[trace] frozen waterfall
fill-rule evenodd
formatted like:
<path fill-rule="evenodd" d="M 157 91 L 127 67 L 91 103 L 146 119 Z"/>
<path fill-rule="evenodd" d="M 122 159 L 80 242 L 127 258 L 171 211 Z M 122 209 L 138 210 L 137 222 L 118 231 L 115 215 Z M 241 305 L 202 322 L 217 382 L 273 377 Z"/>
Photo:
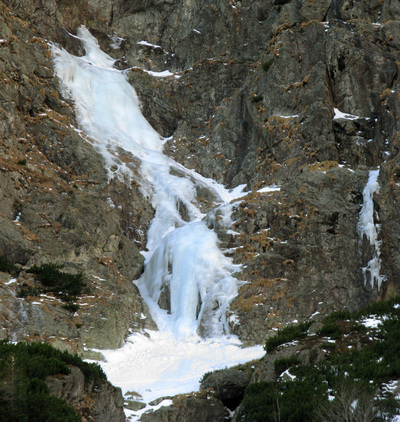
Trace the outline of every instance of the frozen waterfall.
<path fill-rule="evenodd" d="M 118 167 L 117 175 L 135 179 L 141 184 L 143 193 L 149 196 L 156 211 L 155 217 L 149 229 L 145 268 L 145 272 L 138 285 L 144 298 L 149 302 L 152 315 L 161 329 L 173 331 L 177 335 L 187 335 L 200 330 L 209 335 L 219 335 L 227 331 L 225 312 L 228 304 L 237 293 L 238 281 L 230 275 L 236 269 L 231 260 L 219 252 L 217 236 L 200 220 L 204 217 L 195 199 L 197 186 L 206 187 L 213 192 L 219 204 L 233 199 L 227 190 L 213 181 L 185 168 L 162 154 L 163 140 L 141 114 L 138 98 L 133 88 L 127 81 L 124 73 L 113 68 L 114 60 L 101 51 L 96 40 L 85 27 L 80 27 L 77 34 L 85 49 L 86 56 L 76 57 L 61 49 L 53 47 L 56 72 L 62 82 L 66 94 L 74 100 L 78 119 L 81 127 L 94 141 L 98 149 L 103 153 L 111 176 L 111 166 Z M 119 161 L 117 152 L 121 149 L 140 162 L 137 169 Z M 157 305 L 162 291 L 170 293 L 168 314 L 162 311 Z M 185 205 L 190 222 L 184 221 L 179 212 L 179 204 Z"/>
<path fill-rule="evenodd" d="M 152 128 L 140 112 L 140 104 L 134 89 L 127 81 L 126 74 L 113 67 L 114 60 L 99 49 L 98 43 L 85 27 L 79 27 L 76 37 L 81 41 L 86 53 L 83 57 L 74 56 L 58 46 L 52 45 L 55 70 L 61 82 L 63 94 L 74 101 L 78 123 L 94 145 L 103 155 L 110 178 L 117 177 L 128 182 L 135 180 L 140 184 L 142 193 L 150 199 L 155 210 L 155 216 L 149 228 L 144 275 L 136 282 L 160 330 L 132 334 L 120 350 L 100 350 L 106 359 L 101 364 L 111 382 L 120 387 L 129 396 L 129 391 L 137 391 L 145 402 L 164 396 L 193 391 L 198 388 L 200 378 L 205 372 L 230 366 L 261 357 L 265 353 L 261 346 L 243 349 L 236 336 L 228 336 L 227 307 L 236 294 L 240 283 L 232 274 L 239 269 L 219 250 L 217 236 L 205 223 L 206 218 L 196 200 L 197 190 L 206 188 L 215 199 L 215 205 L 224 216 L 219 223 L 229 225 L 232 206 L 229 202 L 242 193 L 240 188 L 230 192 L 214 181 L 185 168 L 162 153 L 164 139 Z M 180 212 L 183 207 L 185 211 L 184 219 Z"/>
<path fill-rule="evenodd" d="M 379 175 L 379 169 L 370 171 L 368 180 L 363 192 L 363 204 L 359 216 L 358 229 L 361 241 L 365 235 L 370 245 L 373 249 L 373 257 L 368 262 L 366 267 L 362 267 L 364 279 L 364 285 L 369 281 L 370 286 L 374 288 L 375 282 L 379 291 L 382 283 L 382 282 L 386 280 L 386 276 L 380 274 L 381 264 L 380 253 L 381 240 L 378 240 L 378 236 L 380 231 L 380 225 L 375 222 L 375 214 L 373 197 L 374 193 L 378 193 L 380 188 L 377 180 Z"/>

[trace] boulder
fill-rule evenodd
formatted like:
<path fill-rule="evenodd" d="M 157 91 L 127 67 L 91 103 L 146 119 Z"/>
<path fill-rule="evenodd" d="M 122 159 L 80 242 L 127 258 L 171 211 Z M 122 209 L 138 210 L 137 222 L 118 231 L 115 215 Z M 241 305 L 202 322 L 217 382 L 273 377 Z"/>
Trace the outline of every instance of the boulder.
<path fill-rule="evenodd" d="M 216 371 L 207 375 L 202 381 L 200 386 L 200 390 L 205 390 L 209 388 L 213 390 L 218 398 L 222 401 L 223 404 L 231 410 L 234 410 L 240 403 L 244 395 L 245 389 L 249 383 L 249 375 L 239 370 L 231 369 L 226 369 L 224 370 Z"/>
<path fill-rule="evenodd" d="M 227 420 L 229 416 L 229 411 L 222 403 L 212 392 L 207 391 L 202 393 L 175 396 L 172 405 L 164 407 L 152 412 L 143 414 L 141 417 L 141 422 L 176 422 L 185 421 L 208 422 L 221 422 Z"/>

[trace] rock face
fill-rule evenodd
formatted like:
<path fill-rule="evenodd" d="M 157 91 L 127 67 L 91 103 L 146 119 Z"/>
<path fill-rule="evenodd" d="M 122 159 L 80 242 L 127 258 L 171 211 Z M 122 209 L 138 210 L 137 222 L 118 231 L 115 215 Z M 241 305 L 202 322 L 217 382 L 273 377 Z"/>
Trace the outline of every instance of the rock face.
<path fill-rule="evenodd" d="M 138 250 L 144 248 L 146 229 L 154 212 L 135 186 L 130 187 L 116 179 L 109 182 L 100 156 L 93 147 L 89 139 L 83 139 L 77 131 L 72 108 L 60 98 L 58 83 L 53 74 L 51 56 L 47 43 L 30 30 L 28 25 L 2 3 L 0 23 L 2 29 L 1 52 L 1 151 L 0 190 L 2 199 L 0 207 L 0 255 L 26 269 L 35 264 L 52 263 L 63 265 L 63 270 L 70 273 L 83 272 L 86 286 L 85 295 L 77 301 L 81 308 L 75 313 L 64 310 L 59 300 L 51 297 L 20 299 L 18 295 L 22 287 L 35 285 L 32 277 L 23 271 L 9 285 L 10 277 L 7 273 L 0 276 L 1 302 L 1 338 L 11 338 L 15 341 L 40 339 L 72 351 L 82 351 L 84 347 L 119 347 L 132 327 L 142 328 L 145 320 L 141 315 L 147 313 L 132 281 L 142 273 L 143 259 Z"/>
<path fill-rule="evenodd" d="M 399 117 L 400 8 L 397 1 L 257 0 L 153 1 L 93 0 L 63 2 L 54 0 L 2 0 L 1 9 L 0 71 L 2 75 L 0 95 L 0 194 L 0 254 L 24 267 L 47 262 L 63 263 L 67 272 L 83 271 L 90 290 L 79 300 L 81 307 L 75 315 L 63 309 L 55 299 L 17 298 L 19 287 L 34 283 L 23 271 L 13 283 L 9 274 L 0 274 L 1 303 L 0 310 L 1 337 L 50 341 L 72 350 L 119 346 L 130 328 L 142 328 L 150 318 L 131 280 L 140 276 L 146 230 L 154 212 L 135 186 L 129 187 L 117 179 L 108 180 L 100 157 L 89 140 L 84 140 L 77 131 L 72 107 L 60 98 L 46 40 L 57 42 L 77 54 L 81 49 L 71 35 L 83 23 L 97 36 L 103 49 L 117 59 L 117 66 L 125 69 L 142 102 L 143 114 L 162 135 L 171 137 L 164 150 L 177 161 L 230 187 L 246 183 L 248 194 L 234 204 L 234 234 L 225 234 L 218 220 L 214 223 L 224 247 L 243 268 L 237 277 L 247 282 L 230 308 L 232 329 L 246 344 L 262 343 L 273 331 L 295 320 L 315 319 L 335 309 L 355 310 L 366 303 L 399 293 L 400 256 L 399 216 L 400 170 L 398 125 Z M 376 252 L 366 239 L 360 239 L 358 220 L 369 171 L 379 167 L 379 192 L 374 193 L 374 219 L 379 225 L 381 272 L 386 278 L 380 290 L 363 277 L 363 270 Z M 168 70 L 174 75 L 160 78 L 150 73 Z M 268 191 L 261 189 L 273 184 L 281 190 Z"/>
<path fill-rule="evenodd" d="M 50 394 L 64 400 L 70 405 L 74 406 L 79 412 L 85 421 L 107 422 L 110 421 L 121 422 L 125 421 L 125 416 L 123 410 L 123 397 L 120 389 L 114 387 L 106 381 L 95 383 L 85 383 L 85 379 L 81 370 L 76 367 L 71 367 L 71 374 L 55 377 L 48 377 L 46 383 Z"/>
<path fill-rule="evenodd" d="M 224 421 L 229 419 L 229 413 L 227 409 L 217 397 L 210 391 L 204 391 L 199 393 L 175 397 L 171 406 L 161 408 L 153 412 L 144 414 L 140 420 L 144 422 L 172 422 L 187 421 L 210 422 L 217 422 Z"/>

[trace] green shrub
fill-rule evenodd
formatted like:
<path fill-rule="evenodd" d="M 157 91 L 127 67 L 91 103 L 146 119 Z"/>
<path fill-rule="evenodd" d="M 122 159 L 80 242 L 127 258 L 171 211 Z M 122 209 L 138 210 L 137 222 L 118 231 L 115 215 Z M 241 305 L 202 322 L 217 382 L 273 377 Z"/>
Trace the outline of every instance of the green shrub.
<path fill-rule="evenodd" d="M 80 305 L 75 303 L 69 302 L 64 305 L 63 304 L 63 308 L 73 313 L 77 312 L 80 308 Z"/>
<path fill-rule="evenodd" d="M 49 395 L 48 389 L 45 380 L 48 376 L 61 375 L 70 373 L 70 364 L 79 367 L 83 373 L 87 383 L 106 380 L 106 376 L 99 365 L 85 362 L 77 356 L 72 355 L 65 351 L 63 352 L 43 343 L 22 343 L 12 344 L 6 341 L 0 341 L 0 379 L 4 382 L 0 383 L 0 420 L 6 422 L 40 422 L 44 421 L 59 422 L 77 422 L 81 419 L 74 409 L 63 400 Z"/>
<path fill-rule="evenodd" d="M 280 417 L 282 421 L 295 422 L 304 422 L 308 421 L 313 422 L 315 421 L 315 409 L 318 403 L 322 403 L 327 401 L 327 387 L 322 383 L 315 384 L 313 379 L 308 378 L 304 380 L 296 380 L 286 383 L 286 385 L 281 388 L 280 409 Z"/>
<path fill-rule="evenodd" d="M 378 316 L 382 316 L 388 314 L 395 314 L 400 315 L 400 308 L 394 309 L 394 305 L 400 305 L 400 296 L 397 296 L 387 301 L 378 301 L 370 304 L 365 307 L 358 312 L 354 313 L 353 317 L 355 318 L 360 317 L 374 315 Z"/>
<path fill-rule="evenodd" d="M 21 288 L 18 293 L 18 296 L 22 298 L 29 296 L 38 296 L 41 294 L 41 290 L 39 288 L 30 286 L 25 286 Z"/>
<path fill-rule="evenodd" d="M 60 271 L 61 265 L 51 264 L 44 264 L 40 266 L 34 266 L 28 270 L 29 273 L 33 273 L 38 280 L 52 292 L 59 296 L 77 296 L 81 294 L 82 290 L 85 285 L 83 281 L 83 273 L 74 274 L 70 274 Z"/>
<path fill-rule="evenodd" d="M 316 421 L 324 422 L 329 421 L 363 421 L 376 422 L 385 420 L 379 417 L 380 412 L 378 403 L 374 399 L 374 394 L 370 389 L 366 389 L 361 385 L 355 381 L 349 380 L 342 383 L 336 392 L 334 400 L 320 404 L 317 409 L 316 414 Z"/>
<path fill-rule="evenodd" d="M 262 422 L 274 421 L 273 416 L 277 415 L 277 409 L 273 407 L 278 399 L 278 391 L 274 383 L 260 382 L 249 384 L 245 391 L 244 397 L 241 406 L 239 420 L 243 421 Z"/>
<path fill-rule="evenodd" d="M 31 378 L 33 379 L 29 379 L 29 387 L 28 389 L 36 393 L 46 393 L 48 392 L 48 388 L 45 382 L 41 379 L 35 378 Z"/>
<path fill-rule="evenodd" d="M 22 159 L 18 161 L 17 164 L 22 165 L 26 166 L 25 165 L 27 164 L 27 160 L 26 159 Z"/>
<path fill-rule="evenodd" d="M 91 381 L 98 382 L 102 380 L 106 380 L 107 379 L 106 375 L 100 365 L 96 363 L 89 363 L 84 361 L 76 355 L 72 355 L 65 351 L 61 353 L 63 354 L 62 358 L 67 364 L 79 367 L 83 373 L 86 381 Z"/>
<path fill-rule="evenodd" d="M 61 299 L 65 302 L 64 308 L 71 312 L 75 312 L 79 309 L 79 305 L 74 302 L 77 296 L 81 295 L 85 284 L 83 281 L 83 273 L 73 274 L 66 273 L 60 270 L 62 266 L 50 263 L 32 267 L 26 272 L 34 274 L 36 279 L 41 282 L 44 287 L 43 288 L 33 287 L 22 288 L 19 293 L 20 297 L 25 297 L 29 295 L 38 295 L 43 292 L 51 292 Z"/>
<path fill-rule="evenodd" d="M 258 94 L 254 94 L 251 99 L 252 102 L 254 103 L 258 103 L 262 101 L 263 100 L 263 96 Z"/>
<path fill-rule="evenodd" d="M 68 405 L 64 400 L 58 398 L 42 392 L 29 393 L 23 400 L 26 404 L 24 414 L 19 415 L 19 421 L 40 422 L 44 421 L 59 422 L 81 422 L 81 417 L 77 413 L 73 407 Z"/>
<path fill-rule="evenodd" d="M 324 324 L 329 324 L 335 322 L 348 320 L 352 320 L 354 321 L 360 318 L 373 315 L 382 316 L 388 314 L 393 314 L 400 315 L 400 308 L 394 308 L 395 305 L 400 305 L 400 296 L 398 296 L 386 301 L 380 301 L 374 302 L 364 307 L 360 310 L 352 313 L 348 311 L 337 311 L 333 312 L 324 318 L 323 321 Z"/>
<path fill-rule="evenodd" d="M 269 72 L 268 71 L 274 62 L 274 56 L 270 56 L 268 57 L 267 57 L 262 66 L 262 67 L 265 72 Z"/>
<path fill-rule="evenodd" d="M 105 374 L 101 367 L 96 363 L 88 363 L 83 361 L 79 356 L 70 354 L 66 351 L 61 351 L 45 343 L 25 343 L 21 342 L 16 344 L 12 344 L 4 340 L 0 342 L 0 372 L 2 368 L 2 364 L 7 364 L 7 357 L 14 356 L 18 365 L 24 368 L 24 372 L 30 377 L 35 377 L 41 379 L 50 375 L 61 374 L 69 374 L 69 369 L 68 365 L 76 366 L 81 369 L 87 381 L 98 381 L 107 379 Z"/>
<path fill-rule="evenodd" d="M 70 370 L 67 364 L 58 358 L 56 357 L 48 357 L 41 355 L 35 355 L 31 357 L 24 362 L 26 376 L 29 378 L 35 378 L 43 380 L 48 376 L 56 374 L 69 374 Z"/>
<path fill-rule="evenodd" d="M 283 329 L 277 332 L 276 336 L 268 338 L 264 347 L 267 353 L 269 353 L 274 350 L 279 346 L 286 343 L 306 337 L 308 329 L 312 323 L 312 321 L 302 323 L 286 327 Z"/>
<path fill-rule="evenodd" d="M 314 410 L 317 404 L 327 401 L 326 387 L 323 384 L 315 385 L 312 380 L 301 381 L 297 380 L 289 382 L 269 383 L 265 382 L 255 383 L 251 384 L 246 388 L 240 411 L 240 421 L 263 422 L 275 422 L 280 420 L 287 422 L 309 422 L 314 421 Z"/>
<path fill-rule="evenodd" d="M 213 372 L 214 371 L 211 371 L 204 373 L 199 382 L 200 382 L 200 384 L 204 382 Z"/>
<path fill-rule="evenodd" d="M 352 314 L 348 311 L 336 311 L 334 312 L 333 312 L 329 315 L 323 319 L 323 323 L 326 324 L 330 324 L 334 322 L 341 321 L 349 320 L 353 318 Z"/>
<path fill-rule="evenodd" d="M 400 297 L 385 302 L 379 302 L 369 305 L 356 313 L 336 312 L 324 319 L 324 325 L 319 334 L 332 337 L 339 336 L 342 331 L 341 325 L 348 330 L 356 333 L 357 344 L 364 347 L 341 352 L 341 347 L 336 347 L 319 365 L 300 365 L 296 358 L 278 359 L 273 364 L 278 375 L 288 368 L 295 379 L 269 383 L 263 382 L 249 385 L 245 392 L 240 412 L 240 422 L 280 421 L 303 422 L 334 420 L 369 420 L 374 422 L 392 420 L 393 416 L 399 413 L 400 405 L 391 392 L 379 391 L 383 384 L 400 378 L 400 307 L 394 306 L 400 304 Z M 288 327 L 278 332 L 277 336 L 267 340 L 265 349 L 269 352 L 282 344 L 305 336 L 310 323 Z M 381 325 L 372 331 L 376 341 L 362 341 L 359 336 L 365 329 L 357 320 L 372 315 L 383 316 Z M 336 322 L 347 320 L 356 321 L 350 324 L 340 325 Z M 352 396 L 356 391 L 357 406 Z M 328 401 L 328 392 L 335 400 Z M 361 419 L 366 415 L 371 415 L 370 419 Z"/>
<path fill-rule="evenodd" d="M 324 324 L 322 328 L 317 332 L 317 334 L 325 337 L 329 337 L 333 339 L 339 339 L 342 333 L 340 326 L 335 323 L 330 323 L 328 324 Z"/>
<path fill-rule="evenodd" d="M 336 349 L 336 344 L 334 343 L 321 343 L 321 347 L 324 349 L 332 351 L 332 350 Z"/>
<path fill-rule="evenodd" d="M 40 422 L 44 421 L 61 422 L 77 422 L 81 419 L 74 409 L 63 400 L 49 395 L 45 380 L 49 376 L 71 373 L 68 365 L 74 364 L 83 369 L 84 374 L 91 374 L 84 380 L 88 382 L 95 378 L 105 378 L 104 372 L 98 369 L 98 366 L 84 362 L 78 357 L 55 349 L 48 344 L 38 343 L 29 344 L 25 343 L 12 344 L 6 341 L 0 341 L 0 379 L 4 380 L 0 389 L 0 420 L 6 422 L 20 421 L 25 422 Z"/>
<path fill-rule="evenodd" d="M 14 275 L 14 274 L 18 273 L 18 267 L 13 263 L 9 261 L 7 257 L 3 256 L 0 256 L 0 271 L 2 272 L 6 272 Z"/>
<path fill-rule="evenodd" d="M 297 365 L 301 364 L 298 358 L 294 356 L 292 356 L 288 358 L 284 358 L 276 359 L 274 362 L 275 373 L 278 375 L 282 373 L 288 369 L 296 365 Z"/>
<path fill-rule="evenodd" d="M 99 382 L 99 381 L 107 379 L 106 375 L 101 367 L 98 363 L 90 363 L 84 362 L 84 364 L 80 368 L 85 376 L 85 379 L 89 381 Z"/>

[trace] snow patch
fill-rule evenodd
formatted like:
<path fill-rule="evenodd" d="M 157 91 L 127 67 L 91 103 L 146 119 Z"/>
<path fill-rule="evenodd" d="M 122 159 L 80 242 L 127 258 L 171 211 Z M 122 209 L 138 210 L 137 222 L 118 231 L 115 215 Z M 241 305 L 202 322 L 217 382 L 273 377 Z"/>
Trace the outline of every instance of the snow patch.
<path fill-rule="evenodd" d="M 17 282 L 17 279 L 15 278 L 10 279 L 7 283 L 6 281 L 5 285 L 8 285 L 13 284 Z"/>
<path fill-rule="evenodd" d="M 270 185 L 272 186 L 267 186 L 260 189 L 256 192 L 263 193 L 267 193 L 279 191 L 282 189 L 280 187 L 275 185 Z"/>
<path fill-rule="evenodd" d="M 148 41 L 143 40 L 136 43 L 139 45 L 141 45 L 157 49 L 161 49 L 163 48 L 159 45 L 153 44 L 148 42 Z"/>
<path fill-rule="evenodd" d="M 342 119 L 353 120 L 358 119 L 361 117 L 347 113 L 341 112 L 339 109 L 335 108 L 334 109 L 334 115 L 333 120 Z"/>
<path fill-rule="evenodd" d="M 382 322 L 382 320 L 373 315 L 369 317 L 364 319 L 363 319 L 361 323 L 366 327 L 372 329 L 378 328 L 379 324 L 380 326 Z"/>
<path fill-rule="evenodd" d="M 242 348 L 240 342 L 235 336 L 210 339 L 205 340 L 198 338 L 181 340 L 168 333 L 162 332 L 146 331 L 146 334 L 135 333 L 129 336 L 122 348 L 115 350 L 99 350 L 106 360 L 99 362 L 110 382 L 121 387 L 124 395 L 129 391 L 135 391 L 141 395 L 143 401 L 147 403 L 158 398 L 197 391 L 200 385 L 200 380 L 204 373 L 232 366 L 262 357 L 266 353 L 261 345 L 250 348 Z"/>
<path fill-rule="evenodd" d="M 137 69 L 142 71 L 154 77 L 171 77 L 169 76 L 181 77 L 180 75 L 176 75 L 168 70 L 160 71 L 152 71 L 140 68 L 136 66 L 134 66 L 132 67 L 127 69 L 123 72 L 126 72 L 130 70 Z"/>

